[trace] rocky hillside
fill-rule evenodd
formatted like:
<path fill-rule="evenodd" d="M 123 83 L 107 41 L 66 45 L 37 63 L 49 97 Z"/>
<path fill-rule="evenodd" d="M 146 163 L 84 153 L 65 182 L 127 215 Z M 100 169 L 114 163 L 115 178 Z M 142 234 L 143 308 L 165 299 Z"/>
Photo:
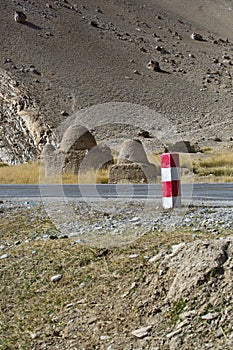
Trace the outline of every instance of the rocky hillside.
<path fill-rule="evenodd" d="M 145 2 L 141 0 L 128 1 L 60 0 L 53 1 L 3 0 L 1 4 L 0 21 L 1 48 L 0 57 L 0 68 L 29 93 L 30 101 L 34 101 L 38 107 L 41 120 L 55 129 L 69 115 L 109 102 L 107 113 L 111 116 L 111 102 L 137 104 L 142 108 L 149 107 L 152 111 L 160 114 L 164 120 L 176 127 L 176 139 L 190 139 L 206 146 L 215 145 L 217 139 L 223 141 L 222 145 L 229 145 L 232 134 L 232 93 L 233 53 L 232 49 L 233 35 L 231 30 L 233 14 L 231 1 L 218 0 L 210 1 L 167 1 L 152 0 Z M 18 133 L 15 122 L 8 119 L 9 113 L 6 108 L 1 110 L 1 119 L 12 133 Z M 155 147 L 158 129 L 151 130 L 152 119 L 146 122 L 145 129 L 152 133 L 153 139 L 150 143 L 151 148 Z M 108 125 L 105 132 L 99 135 L 99 139 L 112 139 L 115 125 Z M 23 12 L 26 16 L 26 23 L 17 23 L 14 19 L 14 10 Z M 125 123 L 135 125 L 134 116 L 128 115 L 128 111 L 123 109 L 125 116 Z M 152 60 L 159 63 L 160 71 L 154 71 L 146 65 Z M 20 154 L 24 139 L 20 136 L 16 143 Z M 17 157 L 10 150 L 10 159 L 28 160 L 26 156 Z M 175 135 L 172 131 L 166 135 L 165 144 Z M 95 118 L 92 125 L 94 130 L 100 120 Z M 18 112 L 14 111 L 12 118 L 18 118 Z M 115 136 L 120 137 L 122 132 L 118 130 Z M 35 153 L 31 148 L 30 153 L 32 159 Z M 7 149 L 7 141 L 2 140 Z M 4 84 L 1 77 L 1 89 Z M 28 148 L 26 140 L 24 148 Z"/>
<path fill-rule="evenodd" d="M 0 133 L 1 137 L 0 142 L 0 157 L 3 162 L 12 164 L 26 162 L 38 156 L 44 144 L 51 136 L 51 131 L 44 119 L 41 118 L 39 111 L 39 107 L 31 97 L 29 92 L 24 88 L 19 86 L 19 83 L 4 72 L 0 70 L 0 78 L 1 82 L 0 97 L 1 104 L 0 107 L 1 111 L 0 120 Z"/>

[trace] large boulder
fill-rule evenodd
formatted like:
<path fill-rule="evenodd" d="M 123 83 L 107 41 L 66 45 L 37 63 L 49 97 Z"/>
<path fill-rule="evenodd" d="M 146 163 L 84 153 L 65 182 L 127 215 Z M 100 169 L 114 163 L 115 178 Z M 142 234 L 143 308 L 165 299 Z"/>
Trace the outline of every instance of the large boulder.
<path fill-rule="evenodd" d="M 194 153 L 201 152 L 201 150 L 198 144 L 196 143 L 193 144 L 189 141 L 179 141 L 175 143 L 167 146 L 166 149 L 166 151 L 171 152 L 188 153 Z"/>
<path fill-rule="evenodd" d="M 163 258 L 159 267 L 163 279 L 166 279 L 167 287 L 167 300 L 179 300 L 186 297 L 205 284 L 214 276 L 223 276 L 232 280 L 232 272 L 229 268 L 229 262 L 232 268 L 233 246 L 233 242 L 232 238 L 225 238 L 220 240 L 204 241 L 199 240 L 195 242 L 187 243 L 181 243 L 177 246 L 173 246 L 173 252 Z M 158 284 L 161 284 L 160 279 L 157 280 Z"/>

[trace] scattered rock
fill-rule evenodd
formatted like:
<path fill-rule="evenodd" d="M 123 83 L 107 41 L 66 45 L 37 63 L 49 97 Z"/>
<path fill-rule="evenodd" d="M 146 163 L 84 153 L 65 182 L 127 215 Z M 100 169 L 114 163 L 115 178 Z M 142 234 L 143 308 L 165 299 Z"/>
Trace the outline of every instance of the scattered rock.
<path fill-rule="evenodd" d="M 159 72 L 161 71 L 161 69 L 158 61 L 150 60 L 147 64 L 147 68 L 154 71 Z"/>
<path fill-rule="evenodd" d="M 140 218 L 138 217 L 133 217 L 133 218 L 129 220 L 129 221 L 133 223 L 136 222 L 140 221 Z"/>
<path fill-rule="evenodd" d="M 26 22 L 26 16 L 23 12 L 19 11 L 15 11 L 14 14 L 14 20 L 18 23 L 22 23 L 22 24 Z"/>
<path fill-rule="evenodd" d="M 110 336 L 105 335 L 101 335 L 100 338 L 101 341 L 109 340 L 110 338 Z"/>
<path fill-rule="evenodd" d="M 201 315 L 201 319 L 206 320 L 213 320 L 219 317 L 219 313 L 217 312 L 213 313 L 209 313 L 202 316 Z"/>
<path fill-rule="evenodd" d="M 100 8 L 96 8 L 95 12 L 98 13 L 103 14 L 103 12 Z"/>
<path fill-rule="evenodd" d="M 53 9 L 52 5 L 48 3 L 46 3 L 46 7 L 50 9 Z"/>
<path fill-rule="evenodd" d="M 49 239 L 53 240 L 57 240 L 58 238 L 58 236 L 56 235 L 51 235 L 50 234 Z"/>
<path fill-rule="evenodd" d="M 31 65 L 30 70 L 33 74 L 40 75 L 42 74 L 33 66 L 32 67 Z"/>
<path fill-rule="evenodd" d="M 98 23 L 96 21 L 92 20 L 89 22 L 89 26 L 90 25 L 93 27 L 98 28 Z"/>
<path fill-rule="evenodd" d="M 134 259 L 138 257 L 138 254 L 133 254 L 129 255 L 129 257 L 130 259 Z"/>
<path fill-rule="evenodd" d="M 164 47 L 160 46 L 157 46 L 154 48 L 162 54 L 168 54 L 169 53 Z"/>
<path fill-rule="evenodd" d="M 4 60 L 4 64 L 11 63 L 12 63 L 12 60 L 8 58 L 7 58 Z"/>
<path fill-rule="evenodd" d="M 132 333 L 135 337 L 140 338 L 140 339 L 145 337 L 149 335 L 151 331 L 152 327 L 150 326 L 145 326 L 147 327 L 143 327 L 139 329 L 137 329 L 133 331 L 132 332 Z"/>
<path fill-rule="evenodd" d="M 171 350 L 175 350 L 180 349 L 180 345 L 181 346 L 183 342 L 181 337 L 177 336 L 179 337 L 176 336 L 176 337 L 171 338 L 169 345 L 169 349 Z"/>
<path fill-rule="evenodd" d="M 166 337 L 169 339 L 172 339 L 174 337 L 178 334 L 182 332 L 182 329 L 175 329 L 175 330 L 167 334 L 166 333 Z"/>
<path fill-rule="evenodd" d="M 144 130 L 140 130 L 138 133 L 138 137 L 139 136 L 146 138 L 151 138 L 149 131 Z"/>
<path fill-rule="evenodd" d="M 61 115 L 64 116 L 68 116 L 69 115 L 66 111 L 62 110 L 64 111 L 61 111 Z"/>
<path fill-rule="evenodd" d="M 213 140 L 216 142 L 222 142 L 222 139 L 216 135 L 215 136 Z"/>
<path fill-rule="evenodd" d="M 224 334 L 222 329 L 221 328 L 217 330 L 215 334 L 215 338 L 221 338 Z"/>
<path fill-rule="evenodd" d="M 191 311 L 187 311 L 180 314 L 179 317 L 181 320 L 190 319 L 196 316 L 197 315 L 197 311 L 195 310 L 189 310 Z"/>
<path fill-rule="evenodd" d="M 194 32 L 191 34 L 191 39 L 198 41 L 203 41 L 203 39 L 202 35 Z"/>
<path fill-rule="evenodd" d="M 60 274 L 58 274 L 51 277 L 51 282 L 57 282 L 62 279 L 63 276 Z"/>
<path fill-rule="evenodd" d="M 7 254 L 3 254 L 1 257 L 0 255 L 0 259 L 6 259 L 10 257 L 10 255 L 6 253 Z"/>

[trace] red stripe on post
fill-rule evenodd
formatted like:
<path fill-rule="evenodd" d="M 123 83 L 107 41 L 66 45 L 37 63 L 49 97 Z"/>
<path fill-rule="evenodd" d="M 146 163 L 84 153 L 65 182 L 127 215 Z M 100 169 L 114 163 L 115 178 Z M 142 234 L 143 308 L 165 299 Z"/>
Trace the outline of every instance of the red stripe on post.
<path fill-rule="evenodd" d="M 167 209 L 182 205 L 181 204 L 181 192 L 180 179 L 180 175 L 179 166 L 180 168 L 179 159 L 179 153 L 166 153 L 161 155 L 161 161 L 162 189 L 163 205 L 164 209 Z"/>
<path fill-rule="evenodd" d="M 161 167 L 163 168 L 178 167 L 180 166 L 179 161 L 179 154 L 177 153 L 165 153 L 161 155 Z"/>
<path fill-rule="evenodd" d="M 172 180 L 174 181 L 162 182 L 162 196 L 165 197 L 176 197 L 181 195 L 180 185 L 180 181 L 178 180 Z"/>

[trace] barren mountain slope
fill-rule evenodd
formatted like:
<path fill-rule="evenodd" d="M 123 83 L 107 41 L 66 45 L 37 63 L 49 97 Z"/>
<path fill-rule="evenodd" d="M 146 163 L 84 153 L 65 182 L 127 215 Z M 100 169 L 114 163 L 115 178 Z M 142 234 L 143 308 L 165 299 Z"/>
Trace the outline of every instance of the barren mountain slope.
<path fill-rule="evenodd" d="M 227 143 L 232 133 L 232 64 L 233 58 L 232 45 L 233 35 L 231 30 L 233 14 L 231 10 L 232 1 L 164 1 L 152 0 L 145 2 L 140 0 L 132 1 L 79 1 L 75 0 L 39 1 L 11 1 L 1 0 L 0 23 L 1 49 L 0 56 L 0 68 L 10 74 L 24 91 L 26 87 L 38 108 L 40 117 L 53 127 L 58 126 L 60 122 L 66 118 L 61 111 L 72 114 L 84 108 L 107 102 L 127 102 L 149 107 L 163 116 L 165 120 L 176 126 L 178 138 L 189 138 L 206 144 L 210 143 L 216 134 Z M 24 11 L 28 21 L 24 24 L 15 23 L 13 16 L 14 10 Z M 159 61 L 161 72 L 155 72 L 146 68 L 149 60 Z M 194 32 L 203 35 L 203 41 L 192 40 L 190 35 Z M 134 117 L 128 117 L 126 108 L 125 122 L 134 124 Z M 149 130 L 153 121 L 145 120 L 145 128 Z M 98 139 L 104 138 L 106 134 L 102 132 Z M 93 120 L 93 129 L 99 121 Z M 151 133 L 156 139 L 156 129 Z M 168 142 L 172 135 L 167 135 Z"/>

